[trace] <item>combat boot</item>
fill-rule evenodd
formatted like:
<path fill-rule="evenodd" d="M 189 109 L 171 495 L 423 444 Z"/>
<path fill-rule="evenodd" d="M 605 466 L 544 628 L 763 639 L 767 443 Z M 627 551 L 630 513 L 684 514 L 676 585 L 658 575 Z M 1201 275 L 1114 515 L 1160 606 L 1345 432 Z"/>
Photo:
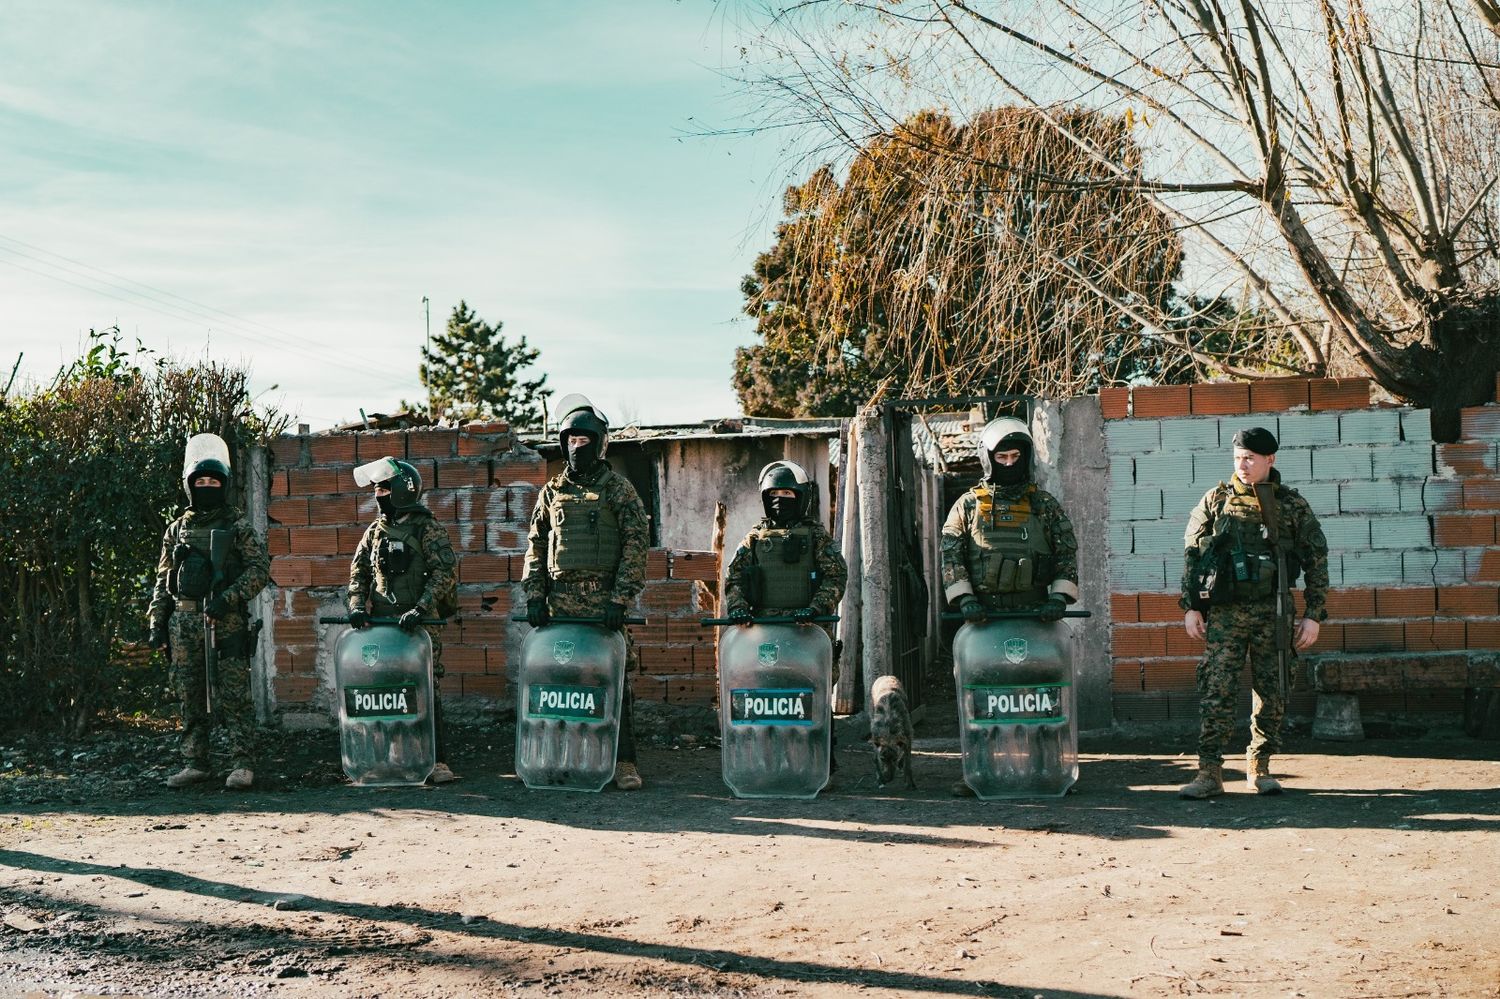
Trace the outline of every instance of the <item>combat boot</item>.
<path fill-rule="evenodd" d="M 1194 780 L 1179 789 L 1179 797 L 1186 799 L 1203 799 L 1224 794 L 1222 776 L 1222 764 L 1200 759 L 1198 773 Z"/>
<path fill-rule="evenodd" d="M 165 782 L 166 786 L 170 788 L 180 788 L 204 781 L 210 776 L 208 772 L 190 763 L 180 771 L 168 777 Z"/>
<path fill-rule="evenodd" d="M 1246 782 L 1249 789 L 1253 790 L 1262 795 L 1274 795 L 1282 792 L 1282 786 L 1270 773 L 1270 756 L 1255 756 L 1247 752 Z"/>
<path fill-rule="evenodd" d="M 252 787 L 254 779 L 253 771 L 244 767 L 238 767 L 231 772 L 226 779 L 225 788 L 232 790 L 245 790 Z"/>
<path fill-rule="evenodd" d="M 643 781 L 634 762 L 618 762 L 614 774 L 614 784 L 620 791 L 632 791 L 639 790 L 643 785 Z"/>
<path fill-rule="evenodd" d="M 428 778 L 428 782 L 434 785 L 440 785 L 452 782 L 458 779 L 457 776 L 446 763 L 439 762 L 435 766 Z"/>

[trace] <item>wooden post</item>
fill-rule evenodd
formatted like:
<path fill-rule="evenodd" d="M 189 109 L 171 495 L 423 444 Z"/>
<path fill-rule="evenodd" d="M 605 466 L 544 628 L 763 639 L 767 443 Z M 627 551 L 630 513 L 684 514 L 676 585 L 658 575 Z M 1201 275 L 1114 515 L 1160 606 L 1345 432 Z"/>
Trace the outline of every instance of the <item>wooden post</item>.
<path fill-rule="evenodd" d="M 841 496 L 840 549 L 849 569 L 846 588 L 838 610 L 840 619 L 836 631 L 843 644 L 840 662 L 840 678 L 833 696 L 835 713 L 846 715 L 858 710 L 860 698 L 856 692 L 861 681 L 860 665 L 862 660 L 861 611 L 862 579 L 859 510 L 860 506 L 858 466 L 858 438 L 851 428 L 842 466 Z"/>
<path fill-rule="evenodd" d="M 859 507 L 861 594 L 861 662 L 863 666 L 863 705 L 868 706 L 870 688 L 876 678 L 894 674 L 892 642 L 892 563 L 889 550 L 889 478 L 888 459 L 889 445 L 880 409 L 871 407 L 856 417 Z"/>

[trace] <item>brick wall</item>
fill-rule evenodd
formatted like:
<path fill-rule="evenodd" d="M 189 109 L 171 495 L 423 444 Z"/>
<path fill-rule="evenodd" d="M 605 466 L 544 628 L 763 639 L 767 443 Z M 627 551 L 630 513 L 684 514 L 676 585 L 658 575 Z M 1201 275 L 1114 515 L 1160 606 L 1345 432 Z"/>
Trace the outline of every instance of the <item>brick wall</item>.
<path fill-rule="evenodd" d="M 332 646 L 343 626 L 317 624 L 317 617 L 344 615 L 350 560 L 364 531 L 377 514 L 371 491 L 354 485 L 353 467 L 389 454 L 417 466 L 426 488 L 423 502 L 448 529 L 458 558 L 459 612 L 444 633 L 444 696 L 460 711 L 512 699 L 514 662 L 525 626 L 509 621 L 513 611 L 525 606 L 521 586 L 527 525 L 539 490 L 548 476 L 544 458 L 518 443 L 504 424 L 471 424 L 462 430 L 442 428 L 284 436 L 271 445 L 267 540 L 272 558 L 273 595 L 264 654 L 274 712 L 328 714 L 333 703 Z M 641 670 L 629 680 L 640 699 L 681 704 L 711 704 L 715 694 L 714 634 L 696 623 L 713 610 L 718 567 L 711 553 L 653 550 L 648 557 L 648 583 L 636 609 L 649 623 L 632 629 L 640 646 Z"/>
<path fill-rule="evenodd" d="M 1263 425 L 1279 436 L 1277 467 L 1317 512 L 1330 545 L 1330 617 L 1309 660 L 1320 689 L 1358 692 L 1367 711 L 1460 711 L 1464 686 L 1494 686 L 1496 650 L 1500 650 L 1500 404 L 1465 409 L 1459 443 L 1434 443 L 1426 410 L 1371 406 L 1366 379 L 1283 379 L 1250 384 L 1233 383 L 1104 390 L 1100 397 L 1110 478 L 1108 539 L 1111 604 L 1112 701 L 1117 722 L 1196 719 L 1195 667 L 1203 646 L 1186 638 L 1177 604 L 1186 516 L 1207 489 L 1231 476 L 1231 438 L 1242 427 Z M 1292 710 L 1310 711 L 1312 694 L 1294 696 Z"/>

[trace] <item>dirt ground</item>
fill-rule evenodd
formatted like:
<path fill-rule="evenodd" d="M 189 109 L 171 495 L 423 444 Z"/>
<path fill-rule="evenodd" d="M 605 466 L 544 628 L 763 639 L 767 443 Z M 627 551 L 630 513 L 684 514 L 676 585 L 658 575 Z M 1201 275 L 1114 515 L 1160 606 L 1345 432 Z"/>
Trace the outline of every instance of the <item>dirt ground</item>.
<path fill-rule="evenodd" d="M 513 728 L 456 728 L 453 763 L 464 779 L 445 788 L 370 790 L 341 783 L 332 732 L 272 735 L 256 791 L 166 790 L 158 783 L 176 764 L 169 732 L 104 732 L 75 747 L 22 742 L 0 747 L 0 996 L 868 995 L 1105 997 L 1171 995 L 1500 996 L 1500 744 L 1429 733 L 1334 745 L 1294 734 L 1278 766 L 1288 793 L 1258 798 L 1238 780 L 1226 796 L 1200 804 L 1174 796 L 1192 770 L 1191 736 L 1085 738 L 1079 786 L 1065 799 L 1002 804 L 949 797 L 958 766 L 955 725 L 937 710 L 918 729 L 917 790 L 876 789 L 868 747 L 844 737 L 839 788 L 811 802 L 737 801 L 726 792 L 712 744 L 644 747 L 645 790 L 633 794 L 526 791 L 511 775 Z"/>

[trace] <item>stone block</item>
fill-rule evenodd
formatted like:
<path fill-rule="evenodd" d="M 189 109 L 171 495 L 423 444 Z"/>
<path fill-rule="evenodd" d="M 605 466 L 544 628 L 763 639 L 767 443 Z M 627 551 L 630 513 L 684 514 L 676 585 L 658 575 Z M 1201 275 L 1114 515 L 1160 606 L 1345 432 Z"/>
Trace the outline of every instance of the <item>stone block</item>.
<path fill-rule="evenodd" d="M 1371 547 L 1375 549 L 1394 548 L 1407 549 L 1431 545 L 1431 525 L 1427 516 L 1403 515 L 1375 517 L 1370 519 Z"/>
<path fill-rule="evenodd" d="M 1340 556 L 1342 567 L 1342 582 L 1338 585 L 1357 586 L 1382 585 L 1402 582 L 1402 552 L 1395 550 L 1345 551 Z"/>
<path fill-rule="evenodd" d="M 1142 452 L 1159 450 L 1161 421 L 1146 419 L 1132 419 L 1106 422 L 1104 429 L 1107 449 L 1110 454 L 1134 455 Z"/>
<path fill-rule="evenodd" d="M 1388 482 L 1344 482 L 1339 484 L 1339 500 L 1341 513 L 1396 513 L 1401 509 L 1399 492 Z"/>
<path fill-rule="evenodd" d="M 1109 465 L 1109 478 L 1111 487 L 1122 487 L 1131 485 L 1135 483 L 1134 462 L 1134 455 L 1110 455 L 1108 459 Z"/>
<path fill-rule="evenodd" d="M 1414 546 L 1402 552 L 1403 564 L 1402 582 L 1435 585 L 1451 585 L 1465 583 L 1465 559 L 1463 551 L 1452 549 L 1437 549 L 1426 547 Z"/>
<path fill-rule="evenodd" d="M 1142 454 L 1135 458 L 1136 481 L 1162 487 L 1193 482 L 1194 466 L 1194 454 L 1184 451 L 1163 451 L 1158 453 Z"/>
<path fill-rule="evenodd" d="M 1160 520 L 1158 521 L 1138 521 L 1133 524 L 1133 551 L 1137 554 L 1160 555 L 1180 555 L 1184 548 L 1184 537 L 1185 523 L 1174 521 Z"/>
<path fill-rule="evenodd" d="M 1312 733 L 1314 738 L 1331 741 L 1362 741 L 1364 737 L 1358 696 L 1354 694 L 1320 693 L 1317 698 Z"/>
<path fill-rule="evenodd" d="M 1313 478 L 1326 481 L 1365 480 L 1372 478 L 1372 468 L 1370 448 L 1360 446 L 1325 446 L 1314 450 L 1312 457 Z"/>
<path fill-rule="evenodd" d="M 1332 553 L 1329 557 L 1328 565 L 1329 587 L 1341 587 L 1346 585 L 1342 565 L 1342 560 L 1339 553 Z M 1349 586 L 1360 585 L 1351 582 Z"/>
<path fill-rule="evenodd" d="M 1314 513 L 1321 517 L 1339 513 L 1339 484 L 1326 482 L 1306 482 L 1292 484 L 1295 489 L 1308 503 Z"/>
<path fill-rule="evenodd" d="M 1339 418 L 1337 413 L 1326 412 L 1322 413 L 1295 413 L 1281 414 L 1277 419 L 1280 428 L 1278 438 L 1280 447 L 1320 447 L 1332 444 L 1338 441 Z"/>
<path fill-rule="evenodd" d="M 1371 546 L 1370 518 L 1362 516 L 1331 516 L 1320 518 L 1320 523 L 1331 550 L 1335 551 L 1354 550 L 1368 550 Z"/>
<path fill-rule="evenodd" d="M 1165 559 L 1158 556 L 1131 556 L 1111 560 L 1110 567 L 1111 589 L 1119 592 L 1144 591 L 1158 592 L 1166 589 L 1168 576 Z"/>
<path fill-rule="evenodd" d="M 1400 426 L 1399 411 L 1392 409 L 1367 409 L 1344 412 L 1339 415 L 1339 438 L 1342 443 L 1373 444 L 1391 443 L 1400 440 Z"/>
<path fill-rule="evenodd" d="M 1187 519 L 1191 511 L 1201 500 L 1212 484 L 1206 484 L 1195 486 L 1183 485 L 1162 490 L 1162 519 L 1175 520 L 1185 529 Z"/>
<path fill-rule="evenodd" d="M 1194 418 L 1188 419 L 1164 420 L 1161 424 L 1161 448 L 1166 451 L 1202 450 L 1217 449 L 1221 446 L 1220 433 L 1220 421 L 1216 418 Z"/>
<path fill-rule="evenodd" d="M 1314 450 L 1307 448 L 1281 448 L 1276 455 L 1275 467 L 1279 470 L 1282 479 L 1290 484 L 1310 481 L 1313 477 L 1312 464 Z"/>
<path fill-rule="evenodd" d="M 1431 445 L 1418 443 L 1377 446 L 1371 449 L 1372 474 L 1375 479 L 1422 479 L 1433 475 L 1433 449 Z"/>
<path fill-rule="evenodd" d="M 1132 486 L 1124 488 L 1111 488 L 1108 517 L 1113 521 L 1140 520 L 1151 520 L 1160 519 L 1162 515 L 1162 497 L 1161 490 L 1153 488 L 1140 488 Z"/>
<path fill-rule="evenodd" d="M 1129 521 L 1110 522 L 1107 529 L 1107 542 L 1111 556 L 1118 556 L 1131 554 L 1133 550 L 1133 524 Z"/>
<path fill-rule="evenodd" d="M 1429 443 L 1433 441 L 1431 426 L 1431 415 L 1430 410 L 1422 409 L 1403 409 L 1398 411 L 1400 416 L 1401 439 L 1406 442 L 1421 443 Z"/>

